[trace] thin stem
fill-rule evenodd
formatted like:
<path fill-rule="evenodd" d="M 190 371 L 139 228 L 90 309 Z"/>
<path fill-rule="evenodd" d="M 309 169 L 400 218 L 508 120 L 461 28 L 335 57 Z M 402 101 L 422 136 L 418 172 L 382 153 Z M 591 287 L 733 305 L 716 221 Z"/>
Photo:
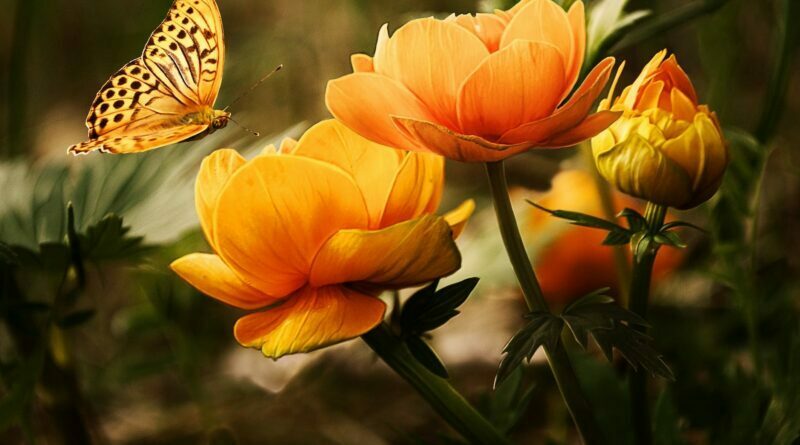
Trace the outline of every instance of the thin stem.
<path fill-rule="evenodd" d="M 630 372 L 629 381 L 631 412 L 634 428 L 635 444 L 640 445 L 650 445 L 652 441 L 652 436 L 648 395 L 647 394 L 647 374 L 642 370 Z M 641 317 L 646 318 L 648 306 L 653 267 L 658 249 L 658 245 L 652 244 L 652 248 L 638 258 L 634 255 L 633 269 L 631 279 L 629 309 Z M 663 225 L 666 212 L 666 207 L 647 202 L 644 216 L 647 221 L 647 229 L 650 235 L 655 234 Z"/>
<path fill-rule="evenodd" d="M 489 445 L 496 444 L 500 445 L 509 444 L 506 438 L 487 420 L 459 393 L 445 380 L 435 375 L 429 371 L 415 359 L 402 341 L 390 332 L 390 328 L 384 323 L 362 336 L 363 340 L 374 350 L 383 361 L 418 391 L 421 396 L 441 415 L 444 420 L 472 444 Z"/>
<path fill-rule="evenodd" d="M 492 194 L 499 227 L 507 253 L 520 285 L 526 303 L 530 311 L 549 311 L 531 262 L 525 250 L 508 194 L 508 190 L 503 161 L 485 164 Z M 586 444 L 599 444 L 605 442 L 604 438 L 591 406 L 584 394 L 563 345 L 559 342 L 555 348 L 545 347 L 546 355 L 558 387 L 580 435 Z"/>

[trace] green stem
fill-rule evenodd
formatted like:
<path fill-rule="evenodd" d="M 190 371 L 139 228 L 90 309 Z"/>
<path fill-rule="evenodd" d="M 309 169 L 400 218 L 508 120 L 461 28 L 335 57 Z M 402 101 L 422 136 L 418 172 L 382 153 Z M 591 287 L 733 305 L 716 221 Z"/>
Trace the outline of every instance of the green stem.
<path fill-rule="evenodd" d="M 634 428 L 635 444 L 640 445 L 652 445 L 652 436 L 649 403 L 647 392 L 647 373 L 643 370 L 631 372 L 629 378 L 631 413 Z M 653 266 L 659 246 L 653 243 L 650 249 L 638 258 L 634 255 L 633 269 L 631 278 L 629 308 L 633 312 L 646 319 L 648 306 Z M 666 207 L 648 202 L 644 215 L 647 222 L 648 235 L 653 235 L 658 232 L 663 225 L 666 213 Z"/>
<path fill-rule="evenodd" d="M 486 163 L 487 172 L 499 227 L 507 253 L 520 285 L 526 303 L 530 311 L 549 311 L 548 307 L 523 243 L 509 197 L 503 161 Z M 586 444 L 599 444 L 605 442 L 604 438 L 589 401 L 585 396 L 562 343 L 560 341 L 555 348 L 544 347 L 548 360 L 558 387 L 580 435 Z"/>
<path fill-rule="evenodd" d="M 384 323 L 362 336 L 363 340 L 374 350 L 383 361 L 418 391 L 421 396 L 442 416 L 444 420 L 472 444 L 489 445 L 497 444 L 501 445 L 510 443 L 498 430 L 470 405 L 468 401 L 449 384 L 447 380 L 440 378 L 429 371 L 415 359 L 402 341 L 390 332 L 389 327 Z"/>

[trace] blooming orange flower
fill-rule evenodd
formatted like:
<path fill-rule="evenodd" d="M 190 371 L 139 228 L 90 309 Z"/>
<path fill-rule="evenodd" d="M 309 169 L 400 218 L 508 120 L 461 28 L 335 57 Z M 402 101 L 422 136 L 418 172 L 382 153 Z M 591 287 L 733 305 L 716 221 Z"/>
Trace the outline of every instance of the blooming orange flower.
<path fill-rule="evenodd" d="M 545 297 L 551 302 L 565 304 L 590 292 L 606 286 L 611 287 L 613 294 L 619 294 L 619 283 L 614 261 L 613 248 L 601 244 L 608 233 L 600 230 L 572 225 L 529 205 L 527 223 L 523 233 L 529 246 L 537 250 L 536 270 Z M 564 170 L 553 178 L 551 189 L 537 199 L 537 203 L 547 208 L 575 211 L 599 217 L 604 217 L 601 201 L 591 174 L 581 170 Z M 685 255 L 685 250 L 670 248 L 661 250 L 656 260 L 653 275 L 654 285 L 666 277 L 680 265 Z M 616 191 L 613 196 L 615 210 L 620 211 L 628 207 L 642 212 L 642 203 Z"/>
<path fill-rule="evenodd" d="M 386 305 L 376 297 L 382 290 L 417 285 L 449 274 L 460 268 L 460 255 L 453 240 L 475 207 L 470 200 L 443 218 L 432 214 L 439 204 L 443 183 L 443 159 L 434 155 L 399 151 L 367 141 L 332 119 L 313 126 L 299 141 L 286 140 L 279 151 L 272 148 L 248 162 L 232 149 L 218 150 L 205 159 L 197 179 L 196 204 L 201 225 L 214 254 L 192 253 L 173 262 L 172 269 L 197 289 L 225 303 L 247 310 L 266 309 L 240 318 L 234 328 L 235 337 L 242 346 L 260 348 L 269 357 L 311 350 L 361 335 L 381 322 Z"/>
<path fill-rule="evenodd" d="M 600 106 L 601 110 L 616 110 L 625 113 L 618 121 L 592 139 L 593 151 L 598 169 L 605 178 L 623 192 L 661 205 L 684 209 L 695 207 L 709 199 L 720 186 L 728 161 L 728 150 L 716 114 L 705 105 L 699 105 L 697 95 L 690 80 L 673 55 L 665 59 L 667 50 L 662 50 L 646 65 L 635 81 L 612 102 L 613 90 Z"/>
<path fill-rule="evenodd" d="M 567 13 L 551 0 L 524 0 L 509 10 L 486 14 L 452 16 L 444 20 L 429 18 L 413 20 L 400 28 L 390 38 L 386 24 L 380 31 L 374 57 L 356 53 L 352 58 L 353 73 L 329 82 L 325 101 L 332 114 L 353 130 L 375 142 L 404 149 L 433 152 L 455 160 L 476 162 L 497 161 L 535 147 L 559 147 L 573 145 L 598 133 L 615 120 L 619 113 L 603 111 L 587 116 L 593 103 L 607 82 L 615 59 L 609 57 L 597 65 L 571 97 L 565 102 L 579 75 L 585 52 L 585 21 L 583 4 L 578 0 Z"/>

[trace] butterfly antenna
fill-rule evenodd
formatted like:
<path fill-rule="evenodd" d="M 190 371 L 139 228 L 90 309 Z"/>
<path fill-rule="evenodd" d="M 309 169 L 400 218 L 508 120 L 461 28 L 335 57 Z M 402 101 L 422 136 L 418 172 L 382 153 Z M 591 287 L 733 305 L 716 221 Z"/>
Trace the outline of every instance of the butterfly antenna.
<path fill-rule="evenodd" d="M 254 136 L 259 137 L 260 133 L 257 131 L 251 129 L 234 120 L 233 118 L 229 117 L 228 119 L 244 130 L 250 133 Z"/>
<path fill-rule="evenodd" d="M 275 68 L 255 83 L 248 89 L 242 93 L 232 101 L 229 105 L 225 107 L 223 111 L 227 111 L 235 104 L 243 98 L 249 94 L 274 74 L 279 71 L 283 68 L 282 63 Z"/>

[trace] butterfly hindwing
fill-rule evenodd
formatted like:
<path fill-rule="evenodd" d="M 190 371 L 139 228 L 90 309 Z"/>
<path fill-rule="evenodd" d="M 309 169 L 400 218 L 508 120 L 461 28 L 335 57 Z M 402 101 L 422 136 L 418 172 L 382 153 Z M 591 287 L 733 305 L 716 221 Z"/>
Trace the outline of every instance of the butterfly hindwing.
<path fill-rule="evenodd" d="M 207 126 L 196 124 L 161 128 L 162 129 L 151 129 L 151 133 L 142 133 L 137 135 L 105 136 L 74 145 L 69 150 L 74 154 L 84 154 L 94 150 L 98 150 L 105 153 L 121 154 L 142 152 L 183 141 L 206 130 Z"/>

